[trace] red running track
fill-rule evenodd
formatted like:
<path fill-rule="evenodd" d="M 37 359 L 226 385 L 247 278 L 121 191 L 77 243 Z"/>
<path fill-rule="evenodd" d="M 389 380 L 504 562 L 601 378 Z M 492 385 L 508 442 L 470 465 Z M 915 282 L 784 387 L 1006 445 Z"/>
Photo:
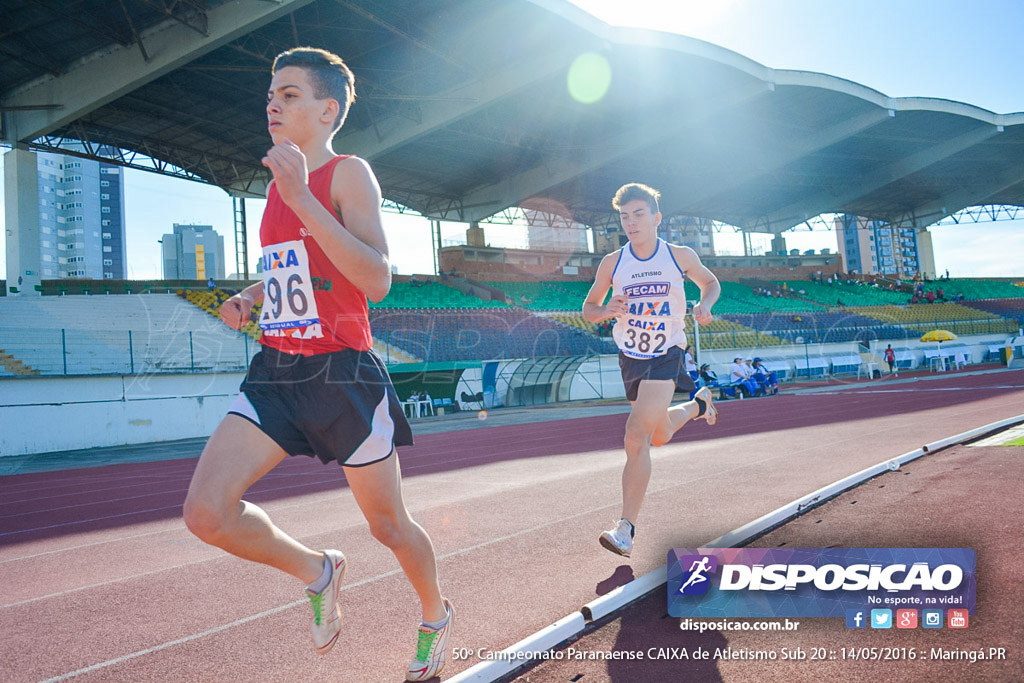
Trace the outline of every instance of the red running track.
<path fill-rule="evenodd" d="M 844 390 L 723 403 L 718 427 L 691 423 L 670 444 L 653 452 L 654 471 L 633 557 L 628 563 L 600 548 L 595 538 L 619 513 L 624 415 L 572 419 L 573 408 L 565 408 L 566 420 L 423 436 L 402 454 L 407 503 L 435 541 L 444 591 L 459 612 L 453 645 L 499 650 L 575 610 L 594 597 L 663 564 L 668 547 L 696 547 L 813 490 L 880 461 L 938 439 L 1024 412 L 1024 372 L 1009 371 L 917 382 L 871 383 Z M 325 658 L 314 655 L 308 633 L 308 608 L 298 582 L 273 570 L 233 558 L 192 538 L 179 518 L 194 459 L 0 477 L 0 676 L 5 680 L 94 680 L 399 681 L 414 647 L 418 604 L 391 554 L 371 538 L 340 471 L 305 458 L 290 459 L 254 487 L 247 498 L 264 506 L 281 528 L 313 547 L 340 547 L 351 563 L 341 598 L 346 624 L 339 646 Z M 451 662 L 445 677 L 475 662 Z"/>

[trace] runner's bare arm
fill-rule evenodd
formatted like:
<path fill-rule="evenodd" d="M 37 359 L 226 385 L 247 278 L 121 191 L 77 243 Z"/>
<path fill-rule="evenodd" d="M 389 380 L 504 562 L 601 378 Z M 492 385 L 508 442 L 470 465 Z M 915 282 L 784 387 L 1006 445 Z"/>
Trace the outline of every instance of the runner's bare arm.
<path fill-rule="evenodd" d="M 610 299 L 607 305 L 602 304 L 612 283 L 612 274 L 620 253 L 616 251 L 605 256 L 600 263 L 594 282 L 584 302 L 582 309 L 584 317 L 590 322 L 597 323 L 621 315 L 626 312 L 626 298 L 621 296 L 615 296 Z"/>
<path fill-rule="evenodd" d="M 719 299 L 721 292 L 721 286 L 716 276 L 703 265 L 695 251 L 691 247 L 670 245 L 676 261 L 686 276 L 692 280 L 698 287 L 701 293 L 701 300 L 694 306 L 693 315 L 697 322 L 703 325 L 709 324 L 713 319 L 711 313 L 712 307 Z"/>
<path fill-rule="evenodd" d="M 238 330 L 251 319 L 251 309 L 257 303 L 262 301 L 264 296 L 263 283 L 259 282 L 248 287 L 225 301 L 220 310 L 220 314 L 223 322 L 233 329 Z"/>
<path fill-rule="evenodd" d="M 236 296 L 250 300 L 250 306 L 262 302 L 264 295 L 264 286 L 261 281 L 247 287 L 240 292 Z"/>
<path fill-rule="evenodd" d="M 308 175 L 305 157 L 294 143 L 286 140 L 269 150 L 263 162 L 273 173 L 278 192 L 282 199 L 295 213 L 337 269 L 372 301 L 377 302 L 386 297 L 391 285 L 391 270 L 380 210 L 381 194 L 379 186 L 368 164 L 362 159 L 351 157 L 336 164 L 331 184 L 331 200 L 342 221 L 314 197 L 308 186 Z"/>
<path fill-rule="evenodd" d="M 366 160 L 356 157 L 350 157 L 337 164 L 331 186 L 331 197 L 336 209 L 341 215 L 343 228 L 341 236 L 347 238 L 344 249 L 333 253 L 321 244 L 327 254 L 343 274 L 366 294 L 373 302 L 378 302 L 386 296 L 391 286 L 391 269 L 388 246 L 383 228 L 381 211 L 382 197 L 378 181 Z"/>

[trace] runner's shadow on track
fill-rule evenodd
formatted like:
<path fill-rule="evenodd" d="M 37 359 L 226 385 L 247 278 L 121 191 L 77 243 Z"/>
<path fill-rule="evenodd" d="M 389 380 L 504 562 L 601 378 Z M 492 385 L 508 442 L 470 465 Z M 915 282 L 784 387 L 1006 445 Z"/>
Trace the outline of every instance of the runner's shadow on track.
<path fill-rule="evenodd" d="M 611 650 L 642 653 L 644 658 L 611 660 L 607 666 L 608 680 L 614 683 L 632 683 L 636 681 L 673 681 L 692 680 L 704 682 L 722 681 L 714 655 L 715 649 L 728 647 L 728 641 L 717 630 L 702 633 L 679 630 L 680 619 L 669 617 L 666 610 L 664 586 L 643 600 L 629 607 L 620 615 L 618 632 Z M 701 651 L 709 654 L 707 659 L 695 657 L 695 653 Z"/>
<path fill-rule="evenodd" d="M 676 681 L 695 681 L 718 683 L 722 681 L 714 655 L 716 649 L 728 647 L 727 639 L 715 631 L 701 633 L 679 630 L 680 620 L 667 616 L 664 586 L 618 613 L 591 624 L 579 639 L 561 647 L 562 657 L 553 668 L 540 663 L 516 674 L 515 682 L 542 681 L 577 681 L 581 683 L 622 683 Z M 586 654 L 621 653 L 619 659 L 570 655 L 569 650 Z M 700 656 L 701 652 L 708 653 L 706 659 Z"/>
<path fill-rule="evenodd" d="M 631 567 L 627 565 L 619 565 L 610 577 L 599 582 L 596 586 L 595 591 L 598 596 L 606 595 L 615 589 L 628 583 L 634 580 L 635 576 Z"/>

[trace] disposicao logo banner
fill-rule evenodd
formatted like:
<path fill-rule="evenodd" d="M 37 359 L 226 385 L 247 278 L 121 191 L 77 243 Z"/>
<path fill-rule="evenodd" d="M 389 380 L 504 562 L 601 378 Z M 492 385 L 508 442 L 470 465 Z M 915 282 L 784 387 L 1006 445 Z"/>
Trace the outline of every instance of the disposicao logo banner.
<path fill-rule="evenodd" d="M 708 548 L 704 549 L 674 549 L 669 551 L 667 574 L 668 612 L 673 617 L 845 617 L 847 608 L 959 608 L 974 614 L 976 585 L 975 552 L 970 548 Z"/>

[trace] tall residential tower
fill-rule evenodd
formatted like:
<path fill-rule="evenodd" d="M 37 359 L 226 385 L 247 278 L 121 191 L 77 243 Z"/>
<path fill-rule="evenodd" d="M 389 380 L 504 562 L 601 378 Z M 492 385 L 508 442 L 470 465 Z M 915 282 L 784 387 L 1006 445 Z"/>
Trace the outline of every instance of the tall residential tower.
<path fill-rule="evenodd" d="M 26 291 L 43 279 L 80 278 L 105 279 L 124 279 L 126 275 L 125 207 L 122 169 L 118 166 L 73 156 L 15 149 L 5 155 L 5 185 L 17 191 L 7 193 L 5 218 L 8 226 L 18 226 L 18 230 L 10 231 L 7 244 L 8 285 Z"/>

